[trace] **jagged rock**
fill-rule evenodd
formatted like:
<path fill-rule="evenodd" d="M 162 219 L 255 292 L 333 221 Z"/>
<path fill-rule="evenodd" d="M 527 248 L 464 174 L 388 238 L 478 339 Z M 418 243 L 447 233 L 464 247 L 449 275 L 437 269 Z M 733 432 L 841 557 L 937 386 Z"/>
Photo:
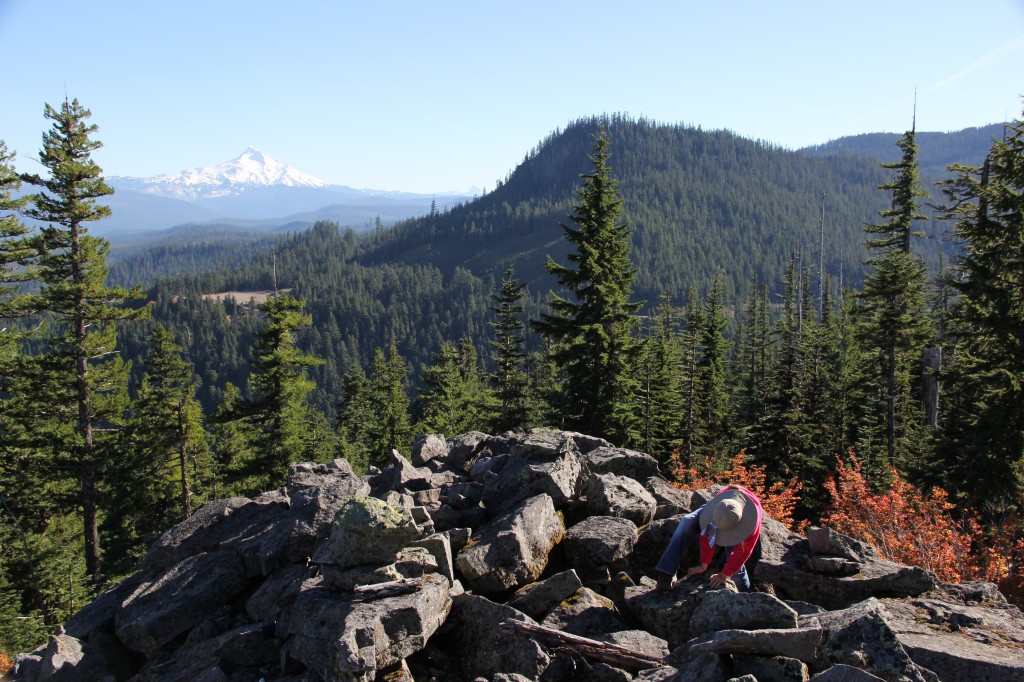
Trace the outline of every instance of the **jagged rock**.
<path fill-rule="evenodd" d="M 801 564 L 808 571 L 825 575 L 846 577 L 855 575 L 862 570 L 862 563 L 839 557 L 823 556 L 809 556 L 804 558 Z"/>
<path fill-rule="evenodd" d="M 481 596 L 464 594 L 454 597 L 449 617 L 433 642 L 448 655 L 457 674 L 463 679 L 469 680 L 480 677 L 490 680 L 502 673 L 523 675 L 527 680 L 539 680 L 551 659 L 534 640 L 501 634 L 498 625 L 507 620 L 516 620 L 536 624 L 531 618 L 509 606 L 497 604 Z"/>
<path fill-rule="evenodd" d="M 588 511 L 593 515 L 622 517 L 632 521 L 638 526 L 646 525 L 653 520 L 657 507 L 657 503 L 651 494 L 646 491 L 641 484 L 634 479 L 613 474 L 603 474 L 590 477 L 586 491 Z"/>
<path fill-rule="evenodd" d="M 421 531 L 415 522 L 409 510 L 388 505 L 382 501 L 371 497 L 355 497 L 345 501 L 338 510 L 332 523 L 329 537 L 319 545 L 313 557 L 314 563 L 331 564 L 342 568 L 370 563 L 391 561 L 403 547 L 421 536 Z"/>
<path fill-rule="evenodd" d="M 371 480 L 372 494 L 376 497 L 381 497 L 389 491 L 405 492 L 409 493 L 430 488 L 432 472 L 427 468 L 417 468 L 398 451 L 393 449 L 390 455 L 389 465 L 378 475 Z"/>
<path fill-rule="evenodd" d="M 583 458 L 591 473 L 596 475 L 609 474 L 631 478 L 636 481 L 641 482 L 659 474 L 658 461 L 648 454 L 624 448 L 616 448 L 609 445 L 597 448 L 587 453 Z"/>
<path fill-rule="evenodd" d="M 663 669 L 654 669 L 641 672 L 635 679 L 653 682 L 725 682 L 732 677 L 732 668 L 728 657 L 713 653 L 699 652 L 691 652 L 685 647 L 681 647 L 672 651 L 665 661 L 671 667 Z"/>
<path fill-rule="evenodd" d="M 437 434 L 419 435 L 414 441 L 411 451 L 411 463 L 416 467 L 423 467 L 436 458 L 443 458 L 447 457 L 449 446 L 443 435 Z"/>
<path fill-rule="evenodd" d="M 652 476 L 643 481 L 644 488 L 653 496 L 657 504 L 655 519 L 661 519 L 688 513 L 707 502 L 697 491 L 679 489 L 660 476 Z"/>
<path fill-rule="evenodd" d="M 578 591 L 555 607 L 545 618 L 541 624 L 546 627 L 589 638 L 597 638 L 612 632 L 626 629 L 627 625 L 620 616 L 613 602 L 586 587 L 581 587 Z"/>
<path fill-rule="evenodd" d="M 653 582 L 645 579 L 643 584 L 625 589 L 625 604 L 631 616 L 648 632 L 667 641 L 672 648 L 678 647 L 689 639 L 689 627 L 691 617 L 707 589 L 706 584 L 695 580 L 681 580 L 669 593 L 661 593 L 653 588 Z"/>
<path fill-rule="evenodd" d="M 309 568 L 301 564 L 289 564 L 271 574 L 249 598 L 246 602 L 245 609 L 247 614 L 256 622 L 273 622 L 283 610 L 290 606 L 297 596 L 303 581 L 311 577 Z"/>
<path fill-rule="evenodd" d="M 562 521 L 556 513 L 550 496 L 542 494 L 524 501 L 508 513 L 488 523 L 475 533 L 469 545 L 457 554 L 456 565 L 471 589 L 482 592 L 494 592 L 522 586 L 540 576 L 547 564 L 550 551 L 561 539 L 565 531 Z"/>
<path fill-rule="evenodd" d="M 70 618 L 64 625 L 65 633 L 80 640 L 87 640 L 97 630 L 113 631 L 115 617 L 123 602 L 137 589 L 144 579 L 142 572 L 135 574 L 116 585 L 108 589 Z"/>
<path fill-rule="evenodd" d="M 912 682 L 931 682 L 937 679 L 934 675 L 915 664 L 901 644 L 887 621 L 889 615 L 879 600 L 872 598 L 843 610 L 827 612 L 814 616 L 826 633 L 821 646 L 821 659 L 816 668 L 821 669 L 833 664 L 840 663 L 863 668 L 886 680 L 908 680 Z"/>
<path fill-rule="evenodd" d="M 367 602 L 357 600 L 351 595 L 334 595 L 321 585 L 311 584 L 304 587 L 291 610 L 287 630 L 288 638 L 283 647 L 284 655 L 299 662 L 326 680 L 373 680 L 377 671 L 395 664 L 423 648 L 430 637 L 445 620 L 451 607 L 448 581 L 438 574 L 423 577 L 422 588 L 410 593 Z"/>
<path fill-rule="evenodd" d="M 609 516 L 593 516 L 569 528 L 563 539 L 562 546 L 567 564 L 577 572 L 585 582 L 595 584 L 607 584 L 615 573 L 628 568 L 630 556 L 638 537 L 636 525 L 628 519 Z"/>
<path fill-rule="evenodd" d="M 227 545 L 244 561 L 247 573 L 251 576 L 268 574 L 286 561 L 288 546 L 287 524 L 283 523 L 288 513 L 288 499 L 283 494 L 271 493 L 254 500 L 243 498 L 230 498 L 209 503 L 201 508 L 192 516 L 164 533 L 151 547 L 141 565 L 144 571 L 152 572 L 165 570 L 187 558 L 202 553 L 212 553 Z"/>
<path fill-rule="evenodd" d="M 823 630 L 819 628 L 788 628 L 784 629 L 761 629 L 757 630 L 727 629 L 710 632 L 693 640 L 690 646 L 690 651 L 706 651 L 724 654 L 733 654 L 737 653 L 794 658 L 807 663 L 814 663 L 818 658 L 818 648 L 823 638 Z"/>
<path fill-rule="evenodd" d="M 472 465 L 469 471 L 470 480 L 481 484 L 485 484 L 492 479 L 495 478 L 511 459 L 511 455 L 506 453 L 499 455 L 483 455 L 477 458 Z"/>
<path fill-rule="evenodd" d="M 746 630 L 792 628 L 797 628 L 798 613 L 777 598 L 769 594 L 756 592 L 748 593 L 739 593 L 728 590 L 710 590 L 705 592 L 700 603 L 693 611 L 689 625 L 691 633 L 696 636 L 709 632 L 720 630 Z"/>
<path fill-rule="evenodd" d="M 811 677 L 811 682 L 882 682 L 882 679 L 865 671 L 853 666 L 842 664 L 836 664 L 824 671 Z"/>
<path fill-rule="evenodd" d="M 230 602 L 245 591 L 250 582 L 238 555 L 229 549 L 188 557 L 153 580 L 143 580 L 135 591 L 125 600 L 115 619 L 116 634 L 125 645 L 136 651 L 151 654 L 200 623 L 211 613 Z"/>
<path fill-rule="evenodd" d="M 422 548 L 428 552 L 434 560 L 437 572 L 446 577 L 452 584 L 456 580 L 454 568 L 452 545 L 449 535 L 444 533 L 436 533 L 413 542 L 408 546 Z"/>
<path fill-rule="evenodd" d="M 448 440 L 448 453 L 446 459 L 448 465 L 466 472 L 486 446 L 491 437 L 483 432 L 471 431 Z"/>
<path fill-rule="evenodd" d="M 492 514 L 501 513 L 527 498 L 542 494 L 550 496 L 555 506 L 560 507 L 578 494 L 581 483 L 582 467 L 579 456 L 575 451 L 570 450 L 553 455 L 551 459 L 539 460 L 513 455 L 509 457 L 497 475 L 485 481 L 480 500 Z"/>
<path fill-rule="evenodd" d="M 940 601 L 932 598 L 890 600 L 885 603 L 887 622 L 910 657 L 915 663 L 934 672 L 941 680 L 968 679 L 996 682 L 1024 679 L 1024 619 L 1018 609 L 1002 602 L 984 606 L 978 603 L 955 603 L 952 599 Z"/>
<path fill-rule="evenodd" d="M 32 682 L 115 682 L 115 678 L 104 671 L 105 661 L 98 657 L 92 656 L 86 657 L 87 645 L 61 630 L 56 635 L 51 635 L 46 645 L 37 649 L 29 655 L 18 655 L 15 662 L 15 679 Z"/>
<path fill-rule="evenodd" d="M 883 597 L 900 597 L 917 596 L 934 589 L 936 582 L 934 574 L 921 568 L 900 565 L 877 557 L 863 556 L 859 573 L 852 576 L 838 576 L 812 572 L 806 569 L 806 563 L 811 556 L 809 544 L 805 538 L 789 531 L 779 523 L 766 517 L 762 527 L 762 558 L 757 568 L 755 579 L 771 583 L 780 598 L 809 602 L 831 609 L 841 609 L 874 596 Z"/>
<path fill-rule="evenodd" d="M 511 443 L 510 452 L 513 456 L 529 459 L 553 459 L 567 451 L 579 452 L 572 435 L 553 429 L 541 427 L 529 430 L 518 440 Z"/>
<path fill-rule="evenodd" d="M 869 545 L 844 535 L 827 527 L 823 528 L 809 528 L 807 534 L 808 547 L 812 553 L 834 557 L 844 558 L 859 563 L 869 558 L 878 558 L 878 552 Z"/>
<path fill-rule="evenodd" d="M 346 460 L 337 459 L 328 464 L 305 462 L 290 465 L 286 489 L 289 500 L 288 520 L 290 525 L 288 552 L 293 561 L 298 557 L 311 557 L 317 543 L 326 537 L 335 514 L 342 503 L 350 497 L 370 495 L 370 486 L 355 474 Z"/>
<path fill-rule="evenodd" d="M 467 509 L 476 505 L 480 502 L 482 496 L 483 486 L 480 482 L 473 481 L 461 482 L 451 484 L 445 489 L 441 500 L 454 509 L 459 510 Z"/>
<path fill-rule="evenodd" d="M 733 674 L 737 676 L 749 676 L 758 682 L 806 682 L 810 678 L 808 667 L 805 663 L 796 659 L 783 657 L 766 657 L 743 654 L 732 655 Z"/>
<path fill-rule="evenodd" d="M 507 604 L 540 622 L 560 603 L 568 599 L 580 589 L 583 585 L 576 572 L 570 569 L 553 575 L 545 580 L 527 585 L 517 590 Z"/>

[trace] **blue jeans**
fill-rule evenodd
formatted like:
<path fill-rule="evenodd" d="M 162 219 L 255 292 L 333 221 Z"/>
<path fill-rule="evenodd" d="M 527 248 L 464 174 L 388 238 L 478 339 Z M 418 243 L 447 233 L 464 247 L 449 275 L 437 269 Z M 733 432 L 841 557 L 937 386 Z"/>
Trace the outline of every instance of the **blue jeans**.
<path fill-rule="evenodd" d="M 685 554 L 697 541 L 700 534 L 699 516 L 705 505 L 682 517 L 656 567 L 658 571 L 674 576 L 679 570 Z M 750 579 L 746 567 L 742 566 L 732 577 L 740 592 L 751 592 L 751 587 Z M 728 548 L 731 555 L 732 548 Z"/>

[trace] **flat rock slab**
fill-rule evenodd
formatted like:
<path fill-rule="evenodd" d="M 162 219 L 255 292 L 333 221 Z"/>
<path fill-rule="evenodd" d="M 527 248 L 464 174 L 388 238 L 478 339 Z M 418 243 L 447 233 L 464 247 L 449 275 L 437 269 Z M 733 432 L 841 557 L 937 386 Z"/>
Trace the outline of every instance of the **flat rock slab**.
<path fill-rule="evenodd" d="M 414 520 L 409 509 L 389 505 L 381 500 L 369 497 L 354 497 L 344 501 L 338 510 L 332 523 L 329 537 L 318 547 L 313 557 L 313 562 L 331 564 L 342 568 L 378 562 L 390 562 L 402 548 L 420 537 L 421 531 Z"/>
<path fill-rule="evenodd" d="M 751 630 L 764 629 L 797 628 L 798 616 L 796 611 L 774 596 L 766 593 L 739 593 L 728 590 L 711 590 L 704 593 L 703 598 L 692 614 L 690 622 L 690 632 L 696 636 L 718 630 Z"/>
<path fill-rule="evenodd" d="M 819 628 L 787 628 L 781 629 L 741 630 L 736 629 L 722 630 L 706 634 L 690 644 L 690 651 L 706 651 L 724 654 L 753 654 L 765 656 L 780 656 L 797 659 L 806 663 L 812 663 L 818 660 L 818 648 L 823 638 L 823 630 Z"/>

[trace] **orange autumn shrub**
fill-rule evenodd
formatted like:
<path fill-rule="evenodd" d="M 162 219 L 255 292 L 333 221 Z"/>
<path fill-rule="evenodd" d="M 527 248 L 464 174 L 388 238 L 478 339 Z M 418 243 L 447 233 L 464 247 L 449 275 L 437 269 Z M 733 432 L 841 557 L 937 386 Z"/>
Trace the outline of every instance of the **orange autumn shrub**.
<path fill-rule="evenodd" d="M 5 675 L 10 672 L 13 667 L 13 662 L 4 654 L 0 652 L 0 675 Z"/>
<path fill-rule="evenodd" d="M 888 491 L 873 493 L 857 456 L 851 452 L 849 465 L 837 457 L 837 470 L 824 485 L 832 500 L 822 524 L 871 545 L 885 558 L 902 564 L 919 566 L 934 572 L 940 581 L 954 583 L 974 580 L 1001 581 L 1009 577 L 1012 559 L 1024 557 L 1024 547 L 1009 523 L 983 534 L 977 514 L 953 515 L 954 506 L 945 490 L 935 486 L 927 496 L 891 469 L 892 485 Z"/>
<path fill-rule="evenodd" d="M 787 483 L 778 482 L 768 485 L 766 475 L 766 467 L 746 463 L 746 449 L 741 450 L 726 463 L 720 461 L 714 456 L 703 459 L 692 466 L 687 466 L 683 463 L 678 448 L 671 454 L 670 471 L 675 486 L 681 489 L 705 489 L 717 484 L 731 484 L 744 487 L 757 495 L 762 504 L 764 512 L 790 529 L 795 530 L 795 523 L 792 515 L 797 504 L 802 486 L 795 477 Z"/>

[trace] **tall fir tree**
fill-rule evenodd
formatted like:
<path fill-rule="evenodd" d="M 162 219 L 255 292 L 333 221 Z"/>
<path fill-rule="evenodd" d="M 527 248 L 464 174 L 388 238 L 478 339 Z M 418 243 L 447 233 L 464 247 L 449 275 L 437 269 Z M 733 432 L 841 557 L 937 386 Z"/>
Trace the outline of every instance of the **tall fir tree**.
<path fill-rule="evenodd" d="M 368 455 L 368 434 L 373 416 L 369 396 L 369 384 L 359 364 L 353 364 L 343 378 L 342 393 L 337 409 L 337 423 L 339 442 L 339 454 L 346 459 L 358 474 L 364 474 L 369 464 Z"/>
<path fill-rule="evenodd" d="M 946 484 L 959 490 L 967 502 L 977 506 L 984 500 L 996 500 L 1020 513 L 1024 482 L 1024 120 L 1017 119 L 1008 127 L 1003 140 L 995 141 L 982 168 L 954 166 L 955 177 L 944 187 L 948 202 L 946 214 L 955 221 L 955 233 L 965 246 L 955 266 L 952 284 L 958 295 L 951 311 L 951 335 L 955 345 L 954 359 L 946 373 L 945 445 L 943 460 Z"/>
<path fill-rule="evenodd" d="M 396 450 L 407 453 L 411 443 L 412 431 L 409 421 L 409 399 L 404 386 L 407 374 L 406 362 L 399 354 L 395 344 L 391 344 L 386 355 L 382 349 L 376 349 L 369 384 L 369 402 L 373 418 L 367 432 L 370 465 L 382 466 L 389 462 L 391 451 Z"/>
<path fill-rule="evenodd" d="M 904 471 L 922 471 L 927 465 L 928 435 L 923 426 L 923 411 L 920 395 L 920 358 L 933 333 L 925 307 L 926 270 L 922 260 L 912 253 L 912 239 L 923 234 L 914 230 L 914 222 L 926 218 L 920 213 L 919 199 L 928 195 L 921 189 L 916 138 L 913 127 L 898 142 L 902 154 L 901 161 L 882 165 L 894 171 L 894 179 L 878 187 L 891 193 L 891 207 L 879 213 L 884 222 L 865 226 L 869 237 L 867 244 L 875 254 L 869 259 L 863 292 L 859 295 L 860 342 L 868 357 L 869 384 L 873 385 L 875 399 L 864 406 L 882 417 L 861 443 L 862 454 L 875 478 L 885 475 L 887 464 Z"/>
<path fill-rule="evenodd" d="M 503 432 L 517 426 L 526 426 L 529 418 L 529 380 L 524 368 L 526 357 L 524 346 L 524 323 L 521 317 L 526 286 L 517 280 L 513 269 L 509 268 L 505 273 L 498 293 L 491 296 L 493 304 L 490 309 L 496 319 L 490 323 L 494 338 L 489 343 L 492 350 L 492 359 L 496 368 L 491 377 L 491 382 L 498 405 L 498 412 L 492 424 L 496 432 Z"/>
<path fill-rule="evenodd" d="M 666 471 L 673 452 L 679 445 L 679 427 L 683 406 L 681 378 L 682 353 L 674 310 L 668 295 L 663 295 L 654 324 L 653 334 L 646 340 L 640 364 L 640 399 L 642 418 L 642 438 L 641 445 L 644 451 L 656 458 Z"/>
<path fill-rule="evenodd" d="M 636 410 L 637 384 L 635 367 L 640 349 L 634 314 L 642 304 L 631 300 L 636 270 L 630 258 L 631 227 L 622 220 L 622 200 L 608 163 L 610 141 L 603 128 L 595 137 L 591 173 L 583 175 L 584 183 L 578 190 L 578 202 L 569 218 L 576 227 L 562 225 L 565 238 L 576 250 L 568 254 L 569 265 L 561 265 L 548 257 L 547 269 L 572 296 L 573 300 L 552 292 L 549 298 L 550 311 L 531 323 L 535 329 L 552 341 L 553 357 L 564 376 L 558 407 L 569 428 L 627 444 L 639 442 L 639 427 Z"/>
<path fill-rule="evenodd" d="M 311 322 L 311 316 L 304 312 L 305 301 L 286 294 L 280 294 L 269 298 L 259 307 L 267 319 L 256 335 L 256 344 L 250 380 L 252 397 L 240 404 L 240 416 L 254 427 L 251 458 L 240 467 L 233 467 L 230 475 L 236 482 L 238 493 L 256 494 L 280 485 L 285 481 L 289 461 L 306 451 L 306 438 L 312 410 L 308 395 L 315 385 L 306 375 L 307 368 L 318 366 L 323 361 L 303 351 L 297 346 L 296 333 Z"/>
<path fill-rule="evenodd" d="M 487 419 L 481 398 L 487 389 L 480 380 L 475 354 L 472 350 L 472 344 L 463 343 L 458 346 L 449 342 L 445 342 L 431 364 L 424 372 L 422 379 L 423 387 L 416 401 L 415 410 L 417 423 L 416 431 L 422 433 L 436 433 L 450 437 L 481 427 Z"/>
<path fill-rule="evenodd" d="M 726 377 L 726 362 L 729 346 L 726 336 L 728 321 L 724 308 L 722 274 L 719 269 L 714 276 L 703 305 L 702 324 L 699 331 L 702 356 L 698 371 L 701 391 L 698 396 L 699 414 L 703 430 L 702 447 L 707 455 L 722 454 L 730 436 L 728 418 L 730 405 Z"/>
<path fill-rule="evenodd" d="M 146 369 L 139 386 L 125 443 L 128 455 L 111 468 L 121 484 L 113 486 L 110 496 L 114 501 L 110 518 L 110 535 L 123 534 L 126 546 L 118 554 L 133 560 L 138 558 L 161 533 L 189 516 L 208 499 L 215 487 L 214 480 L 217 474 L 202 419 L 201 407 L 195 398 L 196 385 L 191 368 L 182 355 L 182 348 L 175 343 L 172 335 L 164 326 L 156 325 L 150 338 L 150 352 L 145 361 Z"/>
<path fill-rule="evenodd" d="M 26 214 L 42 224 L 33 240 L 39 255 L 37 276 L 42 286 L 35 300 L 37 309 L 57 319 L 59 328 L 40 363 L 39 387 L 53 389 L 38 396 L 45 412 L 62 421 L 67 405 L 73 405 L 72 429 L 66 428 L 66 423 L 51 423 L 49 432 L 55 470 L 73 471 L 79 487 L 86 573 L 96 588 L 102 583 L 101 546 L 98 530 L 104 467 L 114 455 L 112 432 L 121 425 L 127 402 L 128 365 L 116 356 L 116 321 L 145 318 L 149 308 L 130 309 L 119 304 L 141 295 L 141 291 L 106 286 L 108 242 L 88 234 L 88 223 L 110 216 L 110 208 L 96 202 L 113 193 L 91 155 L 103 145 L 92 138 L 98 126 L 86 122 L 91 114 L 75 100 L 63 102 L 59 111 L 46 104 L 44 115 L 53 125 L 44 135 L 39 161 L 49 172 L 48 178 L 28 174 L 22 179 L 42 190 L 32 195 Z"/>
<path fill-rule="evenodd" d="M 0 319 L 16 317 L 25 312 L 20 309 L 19 303 L 27 299 L 23 296 L 16 296 L 18 285 L 22 282 L 31 280 L 33 276 L 32 270 L 27 267 L 35 257 L 36 253 L 29 238 L 30 230 L 19 217 L 28 200 L 28 196 L 17 196 L 22 186 L 21 179 L 13 164 L 14 154 L 8 150 L 4 141 L 0 139 Z M 9 330 L 5 329 L 2 333 L 9 334 Z"/>

